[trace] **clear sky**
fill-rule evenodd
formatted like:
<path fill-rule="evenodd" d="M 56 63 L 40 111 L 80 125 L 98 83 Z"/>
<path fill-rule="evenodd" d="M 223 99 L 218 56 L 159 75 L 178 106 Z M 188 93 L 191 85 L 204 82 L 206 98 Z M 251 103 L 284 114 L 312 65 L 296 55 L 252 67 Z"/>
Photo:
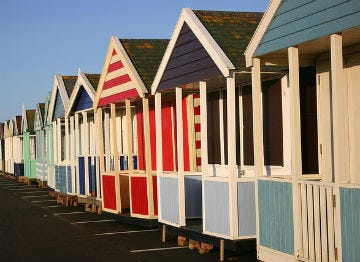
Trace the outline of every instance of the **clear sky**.
<path fill-rule="evenodd" d="M 187 7 L 194 9 L 209 10 L 238 11 L 265 11 L 270 0 L 85 0 L 0 0 L 0 122 L 10 119 L 15 115 L 21 115 L 22 105 L 29 109 L 34 109 L 37 102 L 43 102 L 46 95 L 52 88 L 55 74 L 70 75 L 77 75 L 78 68 L 87 73 L 100 73 L 104 60 L 110 38 L 113 35 L 123 38 L 170 38 L 182 8 Z"/>

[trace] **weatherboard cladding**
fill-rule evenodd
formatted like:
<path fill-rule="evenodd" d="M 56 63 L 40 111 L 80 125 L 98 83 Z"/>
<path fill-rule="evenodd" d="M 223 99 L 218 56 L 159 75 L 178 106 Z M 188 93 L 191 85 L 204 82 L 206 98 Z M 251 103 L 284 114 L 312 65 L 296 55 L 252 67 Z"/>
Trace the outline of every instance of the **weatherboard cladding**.
<path fill-rule="evenodd" d="M 258 56 L 288 47 L 296 45 L 348 29 L 355 27 L 360 25 L 360 0 L 330 0 L 326 1 L 320 0 L 283 0 L 280 5 L 255 52 L 255 56 Z"/>
<path fill-rule="evenodd" d="M 221 71 L 217 67 L 215 63 L 187 24 L 184 23 L 169 60 L 158 87 L 159 91 L 185 84 L 216 76 L 221 75 Z"/>
<path fill-rule="evenodd" d="M 57 119 L 55 118 L 60 118 L 64 116 L 65 115 L 65 111 L 64 106 L 62 101 L 61 96 L 58 90 L 56 95 L 54 111 L 53 116 L 53 120 Z"/>
<path fill-rule="evenodd" d="M 81 86 L 78 95 L 77 93 L 77 98 L 73 108 L 76 110 L 74 111 L 79 111 L 87 109 L 92 108 L 93 104 L 93 102 L 91 98 L 84 87 L 82 86 Z"/>
<path fill-rule="evenodd" d="M 149 91 L 154 78 L 169 41 L 168 39 L 119 39 L 131 61 L 137 71 L 145 86 Z"/>
<path fill-rule="evenodd" d="M 221 75 L 221 72 L 204 47 L 200 42 L 185 21 L 181 30 L 159 85 L 158 90 L 163 90 L 185 84 L 199 81 L 205 79 Z M 245 63 L 245 58 L 243 54 L 262 17 L 263 13 L 249 12 L 237 12 L 209 11 L 193 10 L 194 13 L 233 64 L 237 70 L 246 70 Z"/>

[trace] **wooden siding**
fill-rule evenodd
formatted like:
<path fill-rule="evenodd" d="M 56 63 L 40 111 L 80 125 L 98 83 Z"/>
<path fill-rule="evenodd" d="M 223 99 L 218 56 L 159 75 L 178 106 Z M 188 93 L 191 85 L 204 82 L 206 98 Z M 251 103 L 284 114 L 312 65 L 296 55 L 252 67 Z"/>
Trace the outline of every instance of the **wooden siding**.
<path fill-rule="evenodd" d="M 132 177 L 130 178 L 131 182 L 131 189 L 132 213 L 144 215 L 148 215 L 148 205 L 147 190 L 146 177 Z"/>
<path fill-rule="evenodd" d="M 255 56 L 258 56 L 288 47 L 293 46 L 312 40 L 345 30 L 359 25 L 360 17 L 360 1 L 356 0 L 333 0 L 329 1 L 317 0 L 288 0 L 281 3 L 267 30 L 255 52 Z"/>
<path fill-rule="evenodd" d="M 258 180 L 258 195 L 259 231 L 260 245 L 269 248 L 289 254 L 294 254 L 294 231 L 293 216 L 292 193 L 292 184 L 287 182 L 281 182 Z"/>
<path fill-rule="evenodd" d="M 88 157 L 88 161 L 89 177 L 89 193 L 93 196 L 97 196 L 97 191 L 96 176 L 97 172 L 96 171 L 97 166 L 96 165 L 96 157 Z"/>
<path fill-rule="evenodd" d="M 176 178 L 160 177 L 160 187 L 159 198 L 161 207 L 161 211 L 160 218 L 163 221 L 167 221 L 175 224 L 179 224 L 180 223 L 179 214 L 179 200 L 178 183 L 178 179 Z"/>
<path fill-rule="evenodd" d="M 71 171 L 72 167 L 71 166 L 67 166 L 66 169 L 66 176 L 67 182 L 66 180 L 67 188 L 67 192 L 70 193 L 75 193 L 73 192 L 72 191 L 72 175 Z"/>
<path fill-rule="evenodd" d="M 75 111 L 79 111 L 91 108 L 93 107 L 93 102 L 91 98 L 87 92 L 84 87 L 81 86 L 78 95 L 77 93 L 77 98 L 73 108 L 75 108 Z"/>
<path fill-rule="evenodd" d="M 79 175 L 78 173 L 79 179 L 79 190 L 80 195 L 84 195 L 86 194 L 85 189 L 85 162 L 84 157 L 78 157 L 78 169 Z"/>
<path fill-rule="evenodd" d="M 204 200 L 205 208 L 205 217 L 204 221 L 205 225 L 205 231 L 220 234 L 228 236 L 230 233 L 229 208 L 229 188 L 228 183 L 222 182 L 204 181 L 204 192 L 205 202 Z"/>
<path fill-rule="evenodd" d="M 214 62 L 188 25 L 184 23 L 165 70 L 158 87 L 158 91 L 176 87 L 180 85 L 199 81 L 208 78 L 221 75 L 221 73 Z"/>
<path fill-rule="evenodd" d="M 186 218 L 202 217 L 202 185 L 201 176 L 185 176 L 185 214 Z"/>
<path fill-rule="evenodd" d="M 342 243 L 342 257 L 343 261 L 357 261 L 360 257 L 360 251 L 359 247 L 360 239 L 360 211 L 359 207 L 360 199 L 360 188 L 340 188 L 341 214 L 341 221 Z"/>
<path fill-rule="evenodd" d="M 254 182 L 243 182 L 237 184 L 238 191 L 237 195 L 238 199 L 237 198 L 238 210 L 238 232 L 239 236 L 252 236 L 256 235 L 256 223 L 255 200 L 255 186 Z"/>
<path fill-rule="evenodd" d="M 115 180 L 116 182 L 115 176 L 109 175 L 102 175 L 103 195 L 103 207 L 112 210 L 117 210 L 116 190 Z"/>
<path fill-rule="evenodd" d="M 57 188 L 55 188 L 61 192 L 61 193 L 65 194 L 67 193 L 66 174 L 67 169 L 66 166 L 57 166 Z"/>
<path fill-rule="evenodd" d="M 65 111 L 63 103 L 61 98 L 60 93 L 61 92 L 57 91 L 55 102 L 55 104 L 53 116 L 53 120 L 57 118 L 62 117 L 65 115 Z"/>

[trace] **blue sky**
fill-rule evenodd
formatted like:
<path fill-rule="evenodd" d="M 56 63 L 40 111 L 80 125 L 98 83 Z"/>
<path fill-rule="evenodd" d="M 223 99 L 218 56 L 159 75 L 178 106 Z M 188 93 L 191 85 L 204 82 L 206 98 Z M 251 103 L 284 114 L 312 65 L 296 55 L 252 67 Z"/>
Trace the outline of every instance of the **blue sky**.
<path fill-rule="evenodd" d="M 34 109 L 37 102 L 43 102 L 47 92 L 51 91 L 55 74 L 70 75 L 77 75 L 78 67 L 87 73 L 100 73 L 104 60 L 110 38 L 113 34 L 121 38 L 170 38 L 182 8 L 187 7 L 204 10 L 245 11 L 265 11 L 270 0 L 108 0 L 63 0 L 59 1 L 49 0 L 0 0 L 1 5 L 0 12 L 0 123 L 22 113 L 22 104 L 28 109 Z"/>

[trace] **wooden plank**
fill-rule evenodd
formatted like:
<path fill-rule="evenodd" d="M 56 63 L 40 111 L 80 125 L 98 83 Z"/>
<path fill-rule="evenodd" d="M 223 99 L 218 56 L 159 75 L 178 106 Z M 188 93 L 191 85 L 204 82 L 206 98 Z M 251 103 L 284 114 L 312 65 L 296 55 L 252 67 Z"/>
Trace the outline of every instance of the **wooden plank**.
<path fill-rule="evenodd" d="M 295 256 L 298 256 L 303 253 L 302 240 L 301 214 L 300 187 L 297 183 L 300 178 L 302 174 L 301 145 L 301 134 L 300 111 L 299 69 L 299 57 L 298 48 L 292 47 L 288 47 L 289 71 L 289 83 L 291 95 L 291 126 L 290 128 L 292 145 L 291 146 L 291 157 L 292 161 L 291 168 L 291 172 L 293 184 L 293 206 L 294 228 L 294 238 Z M 309 233 L 309 237 L 311 237 L 310 232 Z"/>
<path fill-rule="evenodd" d="M 315 260 L 314 231 L 314 214 L 313 209 L 314 211 L 313 198 L 313 186 L 311 185 L 307 185 L 307 203 L 308 223 L 308 234 L 309 238 L 308 242 L 309 248 L 309 259 L 313 261 L 314 260 Z"/>
<path fill-rule="evenodd" d="M 155 114 L 156 122 L 155 120 L 156 128 L 156 139 L 157 143 L 156 148 L 156 156 L 157 176 L 158 194 L 160 200 L 161 194 L 160 175 L 161 175 L 163 171 L 163 167 L 162 146 L 162 130 L 161 109 L 161 93 L 156 93 L 155 96 Z M 161 201 L 158 206 L 158 212 L 159 220 L 162 219 L 161 206 Z"/>
<path fill-rule="evenodd" d="M 321 186 L 320 189 L 320 206 L 321 226 L 321 238 L 322 262 L 327 262 L 328 260 L 328 240 L 327 223 L 328 219 L 327 215 L 327 211 L 326 205 L 327 207 L 326 198 L 326 190 L 325 186 Z"/>
<path fill-rule="evenodd" d="M 307 185 L 305 184 L 301 184 L 301 199 L 302 207 L 301 211 L 302 215 L 302 225 L 303 231 L 302 235 L 303 243 L 303 256 L 304 258 L 308 258 L 309 257 L 308 234 L 308 224 L 307 217 L 308 219 L 307 206 L 307 196 L 306 189 Z"/>
<path fill-rule="evenodd" d="M 183 130 L 182 99 L 182 90 L 180 87 L 176 87 L 175 91 L 176 93 L 176 134 L 177 136 L 176 140 L 177 144 L 177 153 L 178 175 L 178 181 L 179 203 L 179 216 L 180 226 L 186 226 L 185 207 L 185 192 L 184 169 L 184 145 Z"/>
<path fill-rule="evenodd" d="M 186 108 L 188 123 L 188 127 L 187 131 L 188 135 L 189 155 L 189 171 L 197 171 L 196 164 L 196 151 L 195 141 L 196 139 L 195 134 L 195 130 L 194 109 L 194 98 L 192 94 L 187 96 L 186 101 Z"/>
<path fill-rule="evenodd" d="M 125 100 L 126 112 L 126 122 L 127 136 L 128 154 L 128 167 L 130 175 L 132 173 L 134 169 L 133 160 L 133 142 L 132 121 L 131 116 L 132 118 L 131 111 L 131 104 L 129 99 Z"/>
<path fill-rule="evenodd" d="M 149 102 L 148 98 L 143 98 L 142 100 L 143 114 L 143 122 L 144 126 L 143 128 L 144 132 L 145 148 L 145 164 L 147 177 L 146 180 L 147 195 L 148 203 L 148 213 L 150 216 L 154 216 L 154 204 L 153 183 L 152 170 L 151 155 L 150 134 L 149 110 Z M 138 125 L 141 123 L 137 123 Z"/>
<path fill-rule="evenodd" d="M 334 216 L 333 197 L 333 192 L 332 187 L 328 186 L 327 188 L 326 186 L 326 194 L 327 208 L 328 228 L 328 239 L 329 261 L 335 261 L 335 241 L 334 237 L 335 235 L 334 220 Z"/>
<path fill-rule="evenodd" d="M 313 187 L 314 205 L 314 219 L 315 247 L 315 257 L 316 261 L 321 261 L 321 235 L 320 216 L 320 206 L 319 197 L 319 187 L 318 185 L 314 185 Z"/>
<path fill-rule="evenodd" d="M 236 150 L 236 143 L 233 141 L 236 141 L 236 114 L 235 101 L 236 97 L 235 93 L 235 73 L 231 72 L 229 77 L 227 77 L 227 128 L 228 128 L 227 132 L 228 154 L 229 176 L 229 205 L 230 227 L 230 237 L 234 238 L 238 238 L 238 231 L 237 192 L 237 164 L 236 157 L 237 159 Z"/>
<path fill-rule="evenodd" d="M 89 127 L 87 115 L 87 112 L 82 112 L 83 124 L 83 138 L 81 142 L 83 147 L 82 154 L 84 156 L 85 164 L 85 194 L 88 195 L 89 193 L 89 162 L 88 156 L 89 154 Z"/>

